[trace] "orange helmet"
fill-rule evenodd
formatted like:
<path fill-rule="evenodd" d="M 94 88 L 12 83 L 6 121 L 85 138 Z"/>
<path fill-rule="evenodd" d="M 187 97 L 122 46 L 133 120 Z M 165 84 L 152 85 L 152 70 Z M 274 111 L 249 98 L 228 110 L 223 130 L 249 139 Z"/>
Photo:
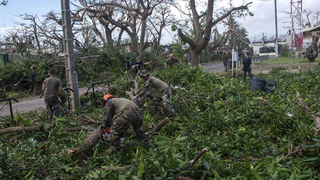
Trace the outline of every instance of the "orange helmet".
<path fill-rule="evenodd" d="M 103 101 L 103 105 L 104 107 L 106 103 L 112 98 L 113 98 L 115 97 L 110 94 L 108 94 L 104 96 L 102 100 Z"/>

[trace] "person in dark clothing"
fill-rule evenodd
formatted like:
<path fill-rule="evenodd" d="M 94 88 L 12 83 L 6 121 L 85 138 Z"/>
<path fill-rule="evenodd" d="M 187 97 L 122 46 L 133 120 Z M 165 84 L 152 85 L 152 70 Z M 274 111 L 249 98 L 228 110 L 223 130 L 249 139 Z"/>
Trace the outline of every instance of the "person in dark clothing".
<path fill-rule="evenodd" d="M 130 71 L 133 64 L 132 63 L 127 56 L 126 61 L 126 71 L 129 72 Z"/>
<path fill-rule="evenodd" d="M 243 69 L 244 79 L 245 84 L 246 82 L 246 74 L 248 73 L 251 78 L 253 78 L 252 74 L 251 73 L 251 66 L 252 62 L 250 57 L 248 57 L 248 53 L 246 51 L 245 56 L 245 58 L 243 58 L 243 63 L 242 61 L 243 67 L 242 71 Z"/>
<path fill-rule="evenodd" d="M 147 65 L 151 63 L 152 61 L 145 63 L 142 62 L 140 56 L 138 56 L 137 59 L 137 61 L 133 64 L 132 69 L 134 68 L 135 70 L 134 75 L 135 79 L 138 72 L 141 68 L 142 65 Z"/>
<path fill-rule="evenodd" d="M 36 83 L 36 77 L 37 77 L 35 72 L 35 68 L 32 66 L 30 70 L 30 76 L 29 80 L 30 82 L 29 93 L 31 93 L 33 89 L 34 92 L 34 96 L 36 93 L 36 88 L 37 90 Z"/>
<path fill-rule="evenodd" d="M 132 69 L 131 69 L 133 65 L 132 61 L 130 61 L 130 60 L 127 56 L 126 61 L 126 66 L 125 64 L 126 68 L 126 73 L 130 76 L 128 77 L 132 77 L 133 76 L 132 71 Z"/>

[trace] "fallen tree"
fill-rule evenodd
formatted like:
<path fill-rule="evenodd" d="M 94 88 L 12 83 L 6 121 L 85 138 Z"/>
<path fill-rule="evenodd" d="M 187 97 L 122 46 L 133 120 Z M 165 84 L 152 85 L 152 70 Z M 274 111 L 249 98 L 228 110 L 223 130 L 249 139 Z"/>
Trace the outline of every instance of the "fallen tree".
<path fill-rule="evenodd" d="M 72 149 L 68 149 L 68 154 L 76 155 L 77 156 L 79 155 L 88 153 L 98 142 L 99 140 L 102 136 L 101 125 L 92 133 L 91 133 L 89 137 L 85 140 L 84 144 Z M 153 128 L 154 129 L 147 134 L 153 134 L 161 129 L 161 127 L 162 127 L 169 122 L 168 118 L 163 119 L 158 125 Z M 128 129 L 126 135 L 130 135 L 133 132 L 132 129 Z"/>
<path fill-rule="evenodd" d="M 41 125 L 37 125 L 39 126 L 25 127 L 18 126 L 14 127 L 11 127 L 3 129 L 0 130 L 0 135 L 2 135 L 13 132 L 26 132 L 39 131 L 43 131 L 43 126 Z"/>

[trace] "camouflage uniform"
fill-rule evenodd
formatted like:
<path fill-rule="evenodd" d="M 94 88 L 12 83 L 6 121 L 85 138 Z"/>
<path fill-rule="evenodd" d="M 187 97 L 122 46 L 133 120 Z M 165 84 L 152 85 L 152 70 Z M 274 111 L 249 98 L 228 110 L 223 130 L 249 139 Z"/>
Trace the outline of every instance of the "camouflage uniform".
<path fill-rule="evenodd" d="M 136 95 L 138 98 L 142 96 L 148 91 L 150 87 L 152 87 L 156 89 L 160 92 L 162 93 L 161 96 L 163 102 L 163 106 L 168 110 L 174 114 L 176 116 L 177 116 L 177 112 L 175 111 L 171 105 L 170 98 L 172 95 L 171 89 L 169 88 L 167 84 L 166 84 L 162 81 L 154 77 L 152 77 L 150 76 L 146 81 L 142 87 L 142 88 L 139 89 L 137 95 Z"/>
<path fill-rule="evenodd" d="M 108 152 L 109 154 L 116 150 L 120 150 L 120 139 L 127 130 L 131 124 L 136 134 L 138 141 L 143 141 L 144 144 L 149 144 L 149 141 L 142 128 L 142 119 L 143 121 L 142 113 L 138 106 L 133 102 L 129 100 L 122 98 L 113 98 L 105 104 L 104 111 L 104 118 L 103 122 L 102 127 L 111 127 L 111 131 L 110 146 Z"/>

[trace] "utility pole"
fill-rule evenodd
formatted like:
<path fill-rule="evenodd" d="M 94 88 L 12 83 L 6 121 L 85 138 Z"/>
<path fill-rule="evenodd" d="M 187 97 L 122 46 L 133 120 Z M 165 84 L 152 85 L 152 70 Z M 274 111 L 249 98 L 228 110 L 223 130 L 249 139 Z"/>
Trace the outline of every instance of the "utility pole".
<path fill-rule="evenodd" d="M 278 1 L 274 0 L 275 6 L 275 32 L 276 30 L 275 34 L 276 32 L 275 41 L 275 57 L 278 57 L 279 56 L 278 51 L 278 32 L 277 17 L 277 2 Z"/>
<path fill-rule="evenodd" d="M 72 89 L 74 93 L 70 92 L 69 96 L 70 110 L 76 111 L 74 110 L 79 109 L 80 109 L 80 100 L 78 82 L 76 69 L 75 64 L 74 50 L 73 43 L 73 37 L 71 25 L 71 20 L 70 5 L 69 0 L 61 0 L 62 21 L 63 31 L 63 43 L 65 59 L 65 65 L 67 81 L 67 87 Z"/>

